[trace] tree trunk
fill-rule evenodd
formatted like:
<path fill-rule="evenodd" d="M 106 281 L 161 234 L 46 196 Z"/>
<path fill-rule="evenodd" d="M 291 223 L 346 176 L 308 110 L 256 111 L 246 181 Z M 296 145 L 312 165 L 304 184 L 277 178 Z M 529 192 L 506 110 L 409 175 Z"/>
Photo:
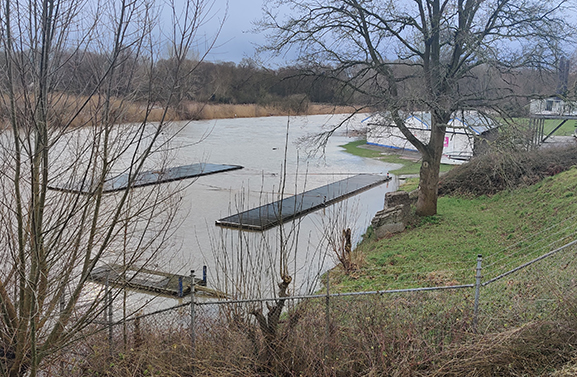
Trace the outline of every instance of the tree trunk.
<path fill-rule="evenodd" d="M 422 153 L 422 164 L 420 170 L 419 193 L 416 208 L 416 215 L 421 216 L 431 216 L 437 214 L 437 206 L 438 188 L 440 164 L 443 150 L 446 126 L 435 125 L 435 120 L 431 128 L 431 137 L 426 149 L 425 153 Z"/>
<path fill-rule="evenodd" d="M 278 284 L 279 288 L 279 298 L 274 305 L 269 306 L 267 316 L 263 314 L 262 309 L 256 310 L 256 309 L 251 312 L 256 318 L 264 338 L 265 347 L 262 356 L 261 364 L 272 372 L 276 369 L 275 365 L 276 365 L 279 353 L 279 347 L 283 346 L 279 343 L 278 334 L 278 330 L 280 322 L 280 317 L 285 304 L 289 286 L 292 280 L 292 276 L 284 275 L 282 278 L 282 282 Z"/>
<path fill-rule="evenodd" d="M 434 162 L 430 158 L 428 159 L 423 156 L 423 160 L 420 170 L 419 193 L 416 208 L 416 214 L 419 216 L 431 216 L 437 214 L 437 200 L 438 190 L 439 168 L 434 166 Z"/>

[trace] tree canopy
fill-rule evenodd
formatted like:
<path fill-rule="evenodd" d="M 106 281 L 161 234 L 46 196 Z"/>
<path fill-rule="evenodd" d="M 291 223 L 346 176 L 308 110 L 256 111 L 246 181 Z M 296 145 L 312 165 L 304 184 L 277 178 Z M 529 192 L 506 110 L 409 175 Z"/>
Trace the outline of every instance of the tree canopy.
<path fill-rule="evenodd" d="M 503 104 L 514 100 L 517 95 L 512 83 L 516 74 L 523 68 L 547 69 L 555 67 L 564 45 L 569 43 L 571 30 L 567 16 L 571 4 L 564 0 L 545 2 L 537 0 L 409 0 L 405 1 L 359 0 L 272 0 L 267 3 L 265 16 L 259 25 L 269 33 L 269 43 L 262 49 L 282 54 L 291 49 L 297 52 L 299 60 L 310 66 L 332 66 L 331 76 L 345 87 L 361 96 L 365 105 L 384 113 L 423 156 L 420 177 L 420 190 L 417 208 L 418 215 L 432 215 L 436 213 L 437 189 L 440 163 L 447 124 L 454 111 L 475 109 L 490 114 L 506 113 L 507 109 Z M 423 110 L 430 113 L 432 120 L 430 137 L 427 141 L 416 138 L 406 126 L 404 113 Z"/>

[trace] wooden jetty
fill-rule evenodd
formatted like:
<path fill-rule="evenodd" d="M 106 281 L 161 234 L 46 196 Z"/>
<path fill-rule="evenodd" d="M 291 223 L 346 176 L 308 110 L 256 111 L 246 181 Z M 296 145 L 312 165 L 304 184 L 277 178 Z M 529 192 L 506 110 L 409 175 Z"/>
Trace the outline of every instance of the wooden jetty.
<path fill-rule="evenodd" d="M 239 165 L 232 165 L 205 163 L 198 163 L 196 164 L 186 165 L 157 170 L 146 171 L 139 173 L 131 186 L 131 188 L 151 185 L 180 180 L 235 170 L 244 168 Z M 70 184 L 49 185 L 50 189 L 59 191 L 89 194 L 94 191 L 96 185 L 91 182 L 74 182 Z M 107 179 L 104 183 L 103 192 L 107 193 L 124 190 L 128 188 L 129 180 L 129 173 L 125 173 Z"/>
<path fill-rule="evenodd" d="M 370 174 L 359 174 L 327 185 L 268 204 L 215 221 L 217 226 L 237 228 L 245 230 L 263 231 L 283 223 L 299 217 L 324 207 L 390 180 L 389 176 L 376 175 Z"/>
<path fill-rule="evenodd" d="M 89 276 L 89 280 L 104 285 L 109 285 L 118 288 L 126 288 L 141 291 L 148 293 L 159 294 L 167 296 L 183 297 L 191 294 L 191 277 L 148 269 L 131 266 L 125 268 L 121 265 L 111 264 L 95 268 Z M 203 272 L 203 279 L 195 278 L 195 292 L 200 292 L 214 297 L 225 298 L 226 294 L 206 287 L 206 267 Z"/>

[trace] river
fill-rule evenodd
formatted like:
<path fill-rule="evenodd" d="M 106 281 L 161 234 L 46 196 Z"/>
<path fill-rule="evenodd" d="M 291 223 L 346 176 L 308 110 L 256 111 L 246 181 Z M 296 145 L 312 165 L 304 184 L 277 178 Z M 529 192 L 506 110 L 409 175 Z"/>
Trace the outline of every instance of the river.
<path fill-rule="evenodd" d="M 242 165 L 244 169 L 200 177 L 184 190 L 182 205 L 182 224 L 173 241 L 178 252 L 158 267 L 176 273 L 187 274 L 189 270 L 201 271 L 204 265 L 208 266 L 208 285 L 221 289 L 252 289 L 270 279 L 279 279 L 279 250 L 285 250 L 288 271 L 295 280 L 294 289 L 302 293 L 315 288 L 319 274 L 336 265 L 334 256 L 327 245 L 327 234 L 339 234 L 346 226 L 352 229 L 354 243 L 358 242 L 376 212 L 383 208 L 384 194 L 397 188 L 396 179 L 352 197 L 327 208 L 305 216 L 296 223 L 286 223 L 281 237 L 279 227 L 263 232 L 243 232 L 214 226 L 215 220 L 278 199 L 283 176 L 285 180 L 285 196 L 331 183 L 359 173 L 385 174 L 399 166 L 348 154 L 339 146 L 355 139 L 347 136 L 364 116 L 355 116 L 330 138 L 325 148 L 310 156 L 310 148 L 301 142 L 302 138 L 329 129 L 343 121 L 347 115 L 317 115 L 313 116 L 251 118 L 188 122 L 173 125 L 179 131 L 172 142 L 174 166 L 202 162 Z M 262 259 L 257 262 L 246 262 L 248 257 Z"/>
<path fill-rule="evenodd" d="M 354 116 L 332 135 L 324 147 L 311 154 L 314 149 L 302 140 L 340 124 L 348 115 L 316 115 L 310 116 L 224 119 L 213 121 L 176 122 L 166 129 L 162 138 L 165 143 L 153 155 L 149 167 L 187 165 L 202 162 L 219 164 L 242 165 L 243 169 L 202 176 L 195 179 L 163 184 L 166 189 L 175 190 L 178 208 L 175 224 L 179 224 L 165 241 L 160 253 L 145 266 L 150 269 L 188 276 L 193 269 L 200 278 L 203 266 L 208 266 L 208 288 L 217 289 L 237 298 L 254 298 L 272 295 L 282 271 L 292 277 L 291 294 L 305 294 L 318 289 L 319 276 L 338 262 L 330 242 L 336 242 L 344 229 L 352 228 L 353 245 L 360 241 L 374 214 L 383 208 L 385 192 L 397 190 L 398 184 L 396 177 L 389 181 L 293 221 L 263 232 L 251 232 L 215 226 L 217 220 L 279 199 L 309 190 L 361 173 L 386 174 L 400 166 L 349 154 L 339 146 L 355 140 L 355 130 L 365 115 Z M 146 304 L 148 312 L 177 304 L 176 299 L 131 292 L 128 300 L 131 312 Z M 102 263 L 117 263 L 122 253 L 115 252 Z M 72 143 L 66 140 L 59 145 L 63 156 Z M 128 166 L 129 160 L 119 160 L 120 171 Z M 99 286 L 88 287 L 87 294 L 98 292 Z M 131 127 L 118 128 L 119 135 L 127 132 Z M 120 309 L 121 300 L 117 300 L 114 305 Z M 108 194 L 112 200 L 118 194 Z"/>

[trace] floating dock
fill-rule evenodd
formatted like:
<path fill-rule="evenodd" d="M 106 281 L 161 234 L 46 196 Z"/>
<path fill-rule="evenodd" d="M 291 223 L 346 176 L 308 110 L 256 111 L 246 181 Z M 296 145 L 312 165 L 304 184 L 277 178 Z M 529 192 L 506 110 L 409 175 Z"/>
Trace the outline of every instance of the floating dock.
<path fill-rule="evenodd" d="M 246 211 L 215 221 L 217 226 L 237 228 L 246 230 L 263 231 L 304 215 L 324 207 L 390 180 L 388 176 L 365 174 L 359 174 L 300 194 Z"/>
<path fill-rule="evenodd" d="M 243 166 L 206 163 L 195 164 L 173 167 L 160 170 L 155 170 L 140 172 L 131 186 L 131 188 L 151 185 L 180 180 L 235 170 L 244 168 Z M 125 173 L 108 179 L 104 182 L 103 192 L 107 193 L 124 190 L 128 189 L 129 178 L 129 174 Z M 94 191 L 95 187 L 92 183 L 75 182 L 71 184 L 49 186 L 50 189 L 59 191 L 88 194 Z"/>
<path fill-rule="evenodd" d="M 122 265 L 111 264 L 95 268 L 89 276 L 89 280 L 104 285 L 108 284 L 111 286 L 119 288 L 126 288 L 154 294 L 159 294 L 168 296 L 182 297 L 191 294 L 191 277 L 131 266 L 124 269 Z M 225 294 L 206 287 L 206 271 L 204 268 L 203 275 L 203 279 L 195 278 L 195 291 L 199 291 L 208 295 L 222 298 L 227 296 Z"/>

